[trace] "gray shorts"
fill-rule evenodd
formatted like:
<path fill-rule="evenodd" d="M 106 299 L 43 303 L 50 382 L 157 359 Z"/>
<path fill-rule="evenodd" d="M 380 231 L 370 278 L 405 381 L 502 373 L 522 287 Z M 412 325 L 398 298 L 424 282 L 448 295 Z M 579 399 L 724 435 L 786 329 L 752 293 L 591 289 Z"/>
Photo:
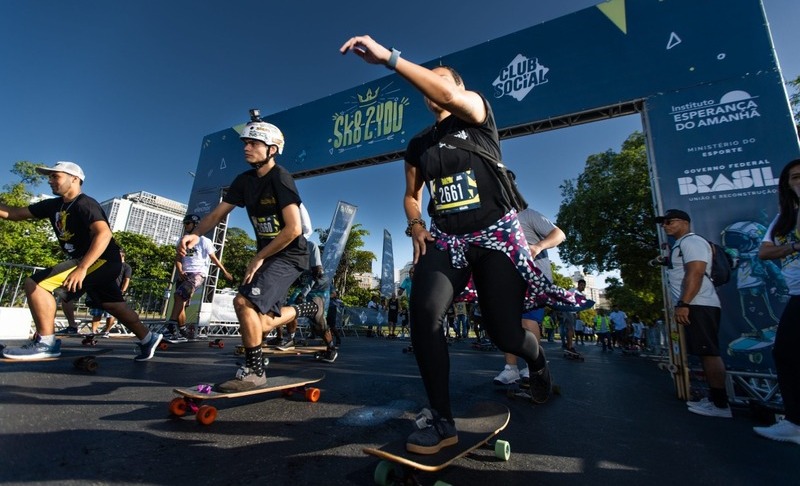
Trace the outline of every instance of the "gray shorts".
<path fill-rule="evenodd" d="M 288 290 L 302 272 L 298 267 L 279 258 L 272 258 L 265 261 L 258 270 L 250 283 L 240 286 L 238 292 L 256 306 L 261 314 L 271 313 L 275 316 L 281 316 L 281 308 L 287 297 Z"/>
<path fill-rule="evenodd" d="M 176 294 L 181 297 L 185 301 L 190 301 L 195 291 L 202 286 L 206 278 L 206 276 L 200 273 L 186 273 L 186 279 L 178 283 L 176 290 Z"/>

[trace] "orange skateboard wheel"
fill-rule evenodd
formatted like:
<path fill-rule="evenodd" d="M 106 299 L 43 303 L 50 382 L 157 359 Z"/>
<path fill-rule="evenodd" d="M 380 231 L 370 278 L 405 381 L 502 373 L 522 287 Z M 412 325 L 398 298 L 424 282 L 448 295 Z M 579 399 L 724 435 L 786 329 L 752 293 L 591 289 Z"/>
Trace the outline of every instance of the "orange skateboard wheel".
<path fill-rule="evenodd" d="M 185 415 L 187 411 L 187 404 L 185 400 L 181 397 L 175 397 L 169 404 L 169 409 L 170 413 L 176 416 L 180 417 Z"/>
<path fill-rule="evenodd" d="M 204 425 L 209 425 L 215 421 L 217 414 L 217 410 L 215 407 L 208 405 L 203 405 L 197 410 L 196 420 L 200 423 Z"/>
<path fill-rule="evenodd" d="M 305 390 L 305 396 L 308 401 L 312 402 L 316 402 L 319 400 L 321 393 L 320 389 L 312 387 Z"/>

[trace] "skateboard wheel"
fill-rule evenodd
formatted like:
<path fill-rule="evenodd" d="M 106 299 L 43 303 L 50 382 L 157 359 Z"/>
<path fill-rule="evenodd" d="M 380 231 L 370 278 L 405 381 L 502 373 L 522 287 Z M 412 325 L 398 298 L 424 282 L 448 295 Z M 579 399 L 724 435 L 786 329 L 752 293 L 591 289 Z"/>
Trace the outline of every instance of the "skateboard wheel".
<path fill-rule="evenodd" d="M 218 344 L 218 345 L 220 349 L 224 348 L 224 342 L 222 341 L 221 340 Z"/>
<path fill-rule="evenodd" d="M 167 350 L 169 346 L 168 345 L 168 344 L 162 341 L 163 342 L 159 343 L 158 348 L 163 351 L 163 350 Z"/>
<path fill-rule="evenodd" d="M 217 410 L 215 407 L 208 405 L 200 406 L 197 412 L 196 419 L 198 422 L 204 425 L 209 425 L 215 421 L 217 414 Z"/>
<path fill-rule="evenodd" d="M 169 404 L 169 410 L 171 414 L 175 416 L 180 417 L 184 416 L 187 412 L 187 404 L 185 400 L 180 397 L 175 397 Z"/>
<path fill-rule="evenodd" d="M 94 358 L 90 357 L 84 361 L 82 368 L 85 371 L 91 372 L 95 372 L 96 371 L 98 367 L 98 363 L 97 362 Z"/>
<path fill-rule="evenodd" d="M 312 387 L 313 388 L 307 388 L 305 391 L 305 398 L 309 401 L 314 403 L 318 401 L 320 397 L 321 393 L 320 389 Z"/>
<path fill-rule="evenodd" d="M 674 374 L 677 373 L 678 369 L 678 367 L 674 364 L 670 363 L 667 367 L 667 369 L 670 373 Z"/>
<path fill-rule="evenodd" d="M 376 467 L 373 477 L 375 484 L 382 486 L 388 486 L 394 483 L 393 479 L 393 475 L 394 465 L 390 462 L 385 460 L 381 460 Z"/>
<path fill-rule="evenodd" d="M 504 461 L 508 461 L 510 457 L 511 453 L 510 442 L 503 440 L 497 440 L 495 443 L 495 447 L 494 449 L 495 453 L 495 457 L 496 457 Z"/>

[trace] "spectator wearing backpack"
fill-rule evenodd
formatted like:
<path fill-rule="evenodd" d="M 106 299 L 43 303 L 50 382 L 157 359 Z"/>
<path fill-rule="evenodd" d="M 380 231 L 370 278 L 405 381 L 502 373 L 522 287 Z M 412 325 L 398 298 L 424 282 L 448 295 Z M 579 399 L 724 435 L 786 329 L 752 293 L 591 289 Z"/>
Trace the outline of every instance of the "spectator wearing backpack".
<path fill-rule="evenodd" d="M 656 222 L 661 225 L 668 236 L 676 239 L 671 248 L 667 273 L 670 291 L 675 308 L 674 315 L 676 322 L 684 328 L 688 353 L 699 357 L 709 386 L 709 397 L 696 401 L 687 401 L 689 411 L 704 416 L 732 418 L 725 386 L 726 372 L 724 363 L 720 355 L 718 335 L 721 317 L 721 304 L 713 283 L 709 274 L 712 264 L 713 256 L 712 247 L 706 239 L 690 231 L 690 217 L 686 212 L 676 209 L 669 209 L 664 215 L 656 218 Z"/>

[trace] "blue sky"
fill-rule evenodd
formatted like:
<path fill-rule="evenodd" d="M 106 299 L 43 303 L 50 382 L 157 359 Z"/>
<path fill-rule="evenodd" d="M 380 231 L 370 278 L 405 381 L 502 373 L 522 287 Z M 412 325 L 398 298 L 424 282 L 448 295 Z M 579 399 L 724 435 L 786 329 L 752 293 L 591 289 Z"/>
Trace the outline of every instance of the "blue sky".
<path fill-rule="evenodd" d="M 499 2 L 459 0 L 384 2 L 327 1 L 263 2 L 186 0 L 115 2 L 91 0 L 3 0 L 0 4 L 0 160 L 7 169 L 20 159 L 52 165 L 57 159 L 78 162 L 88 174 L 83 191 L 101 201 L 140 189 L 187 203 L 203 136 L 246 121 L 248 108 L 259 107 L 264 115 L 285 110 L 387 75 L 385 69 L 337 53 L 341 44 L 352 35 L 369 34 L 384 45 L 398 47 L 409 60 L 424 62 L 596 4 L 597 0 L 526 0 Z M 504 159 L 513 166 L 530 205 L 554 219 L 561 201 L 559 184 L 578 176 L 588 155 L 619 149 L 623 139 L 642 126 L 637 115 L 504 141 Z M 328 227 L 338 199 L 359 206 L 356 221 L 370 231 L 366 247 L 380 259 L 384 227 L 394 236 L 395 265 L 399 268 L 411 259 L 410 245 L 403 234 L 406 220 L 400 203 L 404 185 L 402 161 L 301 180 L 297 183 L 316 227 Z M 800 28 L 800 3 L 796 0 L 763 0 L 783 74 L 789 80 L 800 74 Z M 243 209 L 234 211 L 231 224 L 251 231 Z M 8 169 L 0 171 L 0 185 L 16 181 Z M 537 163 L 514 165 L 515 161 L 533 161 Z M 372 266 L 378 273 L 380 260 Z"/>

